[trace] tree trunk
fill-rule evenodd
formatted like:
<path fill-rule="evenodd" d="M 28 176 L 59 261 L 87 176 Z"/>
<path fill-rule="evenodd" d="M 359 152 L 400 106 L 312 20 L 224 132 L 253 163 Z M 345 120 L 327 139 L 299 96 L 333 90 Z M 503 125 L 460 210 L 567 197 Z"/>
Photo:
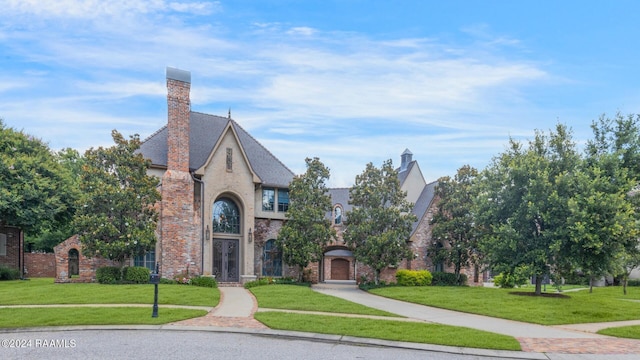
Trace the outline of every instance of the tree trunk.
<path fill-rule="evenodd" d="M 590 276 L 589 279 L 589 293 L 592 293 L 593 291 L 593 276 Z"/>
<path fill-rule="evenodd" d="M 375 269 L 374 274 L 374 281 L 375 285 L 379 285 L 379 279 L 380 271 L 379 269 Z"/>
<path fill-rule="evenodd" d="M 541 274 L 536 274 L 535 280 L 536 278 L 535 290 L 535 294 L 537 295 L 541 295 L 542 290 L 542 286 L 543 276 L 539 275 Z"/>
<path fill-rule="evenodd" d="M 301 283 L 303 282 L 303 279 L 304 267 L 300 265 L 298 265 L 299 269 L 298 276 L 298 282 Z"/>
<path fill-rule="evenodd" d="M 623 293 L 626 297 L 627 294 L 627 290 L 628 276 L 625 275 L 623 278 Z"/>

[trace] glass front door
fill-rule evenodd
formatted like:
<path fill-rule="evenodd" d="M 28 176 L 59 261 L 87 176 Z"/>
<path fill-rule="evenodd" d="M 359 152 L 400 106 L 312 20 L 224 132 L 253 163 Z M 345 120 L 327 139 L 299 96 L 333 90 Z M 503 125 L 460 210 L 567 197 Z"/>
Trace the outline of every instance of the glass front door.
<path fill-rule="evenodd" d="M 214 239 L 213 244 L 213 265 L 212 274 L 215 275 L 216 279 L 221 282 L 239 282 L 239 241 L 232 239 Z"/>

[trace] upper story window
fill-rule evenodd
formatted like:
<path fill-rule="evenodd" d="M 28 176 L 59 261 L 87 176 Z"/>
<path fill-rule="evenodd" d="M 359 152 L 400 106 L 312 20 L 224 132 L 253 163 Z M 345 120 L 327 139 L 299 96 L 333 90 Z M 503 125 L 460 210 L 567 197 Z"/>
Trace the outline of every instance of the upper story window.
<path fill-rule="evenodd" d="M 338 225 L 342 223 L 342 207 L 340 206 L 336 206 L 334 209 L 334 224 Z"/>
<path fill-rule="evenodd" d="M 240 213 L 237 205 L 231 199 L 225 198 L 221 198 L 214 203 L 213 210 L 213 232 L 240 234 Z"/>
<path fill-rule="evenodd" d="M 262 210 L 265 211 L 274 211 L 275 193 L 275 189 L 271 188 L 263 188 L 262 197 Z"/>
<path fill-rule="evenodd" d="M 286 189 L 278 189 L 278 211 L 281 212 L 285 212 L 288 210 L 289 202 L 289 191 Z"/>

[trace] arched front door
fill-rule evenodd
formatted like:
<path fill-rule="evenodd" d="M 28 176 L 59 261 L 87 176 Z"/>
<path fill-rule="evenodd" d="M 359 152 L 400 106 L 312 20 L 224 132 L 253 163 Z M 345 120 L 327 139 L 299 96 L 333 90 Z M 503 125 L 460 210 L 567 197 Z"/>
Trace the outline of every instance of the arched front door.
<path fill-rule="evenodd" d="M 214 236 L 212 254 L 212 274 L 215 275 L 217 280 L 221 282 L 238 282 L 240 279 L 240 263 L 239 259 L 240 251 L 241 223 L 241 216 L 239 208 L 233 200 L 227 197 L 222 197 L 215 201 L 213 208 L 213 214 L 212 225 Z"/>

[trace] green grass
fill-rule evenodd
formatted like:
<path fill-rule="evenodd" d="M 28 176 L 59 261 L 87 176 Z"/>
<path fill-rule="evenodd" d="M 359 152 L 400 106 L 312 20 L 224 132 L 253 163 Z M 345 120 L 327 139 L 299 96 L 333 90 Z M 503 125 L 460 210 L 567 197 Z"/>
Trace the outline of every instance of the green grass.
<path fill-rule="evenodd" d="M 264 308 L 310 311 L 367 315 L 388 316 L 398 316 L 393 314 L 361 305 L 345 300 L 316 292 L 305 286 L 291 285 L 265 285 L 254 287 L 249 290 L 257 297 L 259 307 Z"/>
<path fill-rule="evenodd" d="M 555 298 L 513 295 L 508 293 L 515 291 L 526 291 L 533 292 L 533 289 L 502 289 L 475 287 L 430 287 L 389 287 L 370 290 L 371 293 L 396 299 L 430 306 L 483 315 L 546 325 L 552 325 L 629 320 L 640 319 L 640 306 L 628 300 L 640 300 L 640 287 L 628 288 L 628 295 L 624 296 L 621 287 L 612 287 L 594 288 L 593 293 L 586 291 L 567 292 L 562 294 L 568 298 Z"/>
<path fill-rule="evenodd" d="M 597 332 L 599 334 L 618 337 L 625 338 L 636 339 L 640 339 L 640 325 L 635 325 L 633 326 L 629 326 L 610 328 L 603 329 Z"/>
<path fill-rule="evenodd" d="M 94 283 L 72 283 L 56 284 L 52 278 L 35 278 L 27 281 L 21 280 L 0 282 L 0 305 L 49 304 L 152 304 L 154 300 L 154 286 L 150 284 L 132 285 L 106 285 Z M 159 304 L 191 305 L 196 306 L 208 306 L 213 307 L 218 305 L 220 294 L 218 289 L 183 285 L 175 285 L 159 284 L 158 299 Z"/>
<path fill-rule="evenodd" d="M 0 328 L 12 328 L 54 326 L 89 325 L 110 325 L 143 324 L 147 325 L 162 324 L 202 316 L 208 312 L 201 310 L 197 310 L 173 308 L 159 308 L 157 318 L 152 318 L 152 305 L 147 308 L 137 307 L 102 307 L 52 308 L 8 308 L 0 309 Z"/>
<path fill-rule="evenodd" d="M 254 315 L 256 319 L 273 329 L 288 330 L 328 334 L 333 334 L 398 341 L 478 348 L 521 351 L 518 341 L 512 337 L 467 328 L 425 323 L 343 317 L 286 313 L 266 312 L 259 312 Z"/>

